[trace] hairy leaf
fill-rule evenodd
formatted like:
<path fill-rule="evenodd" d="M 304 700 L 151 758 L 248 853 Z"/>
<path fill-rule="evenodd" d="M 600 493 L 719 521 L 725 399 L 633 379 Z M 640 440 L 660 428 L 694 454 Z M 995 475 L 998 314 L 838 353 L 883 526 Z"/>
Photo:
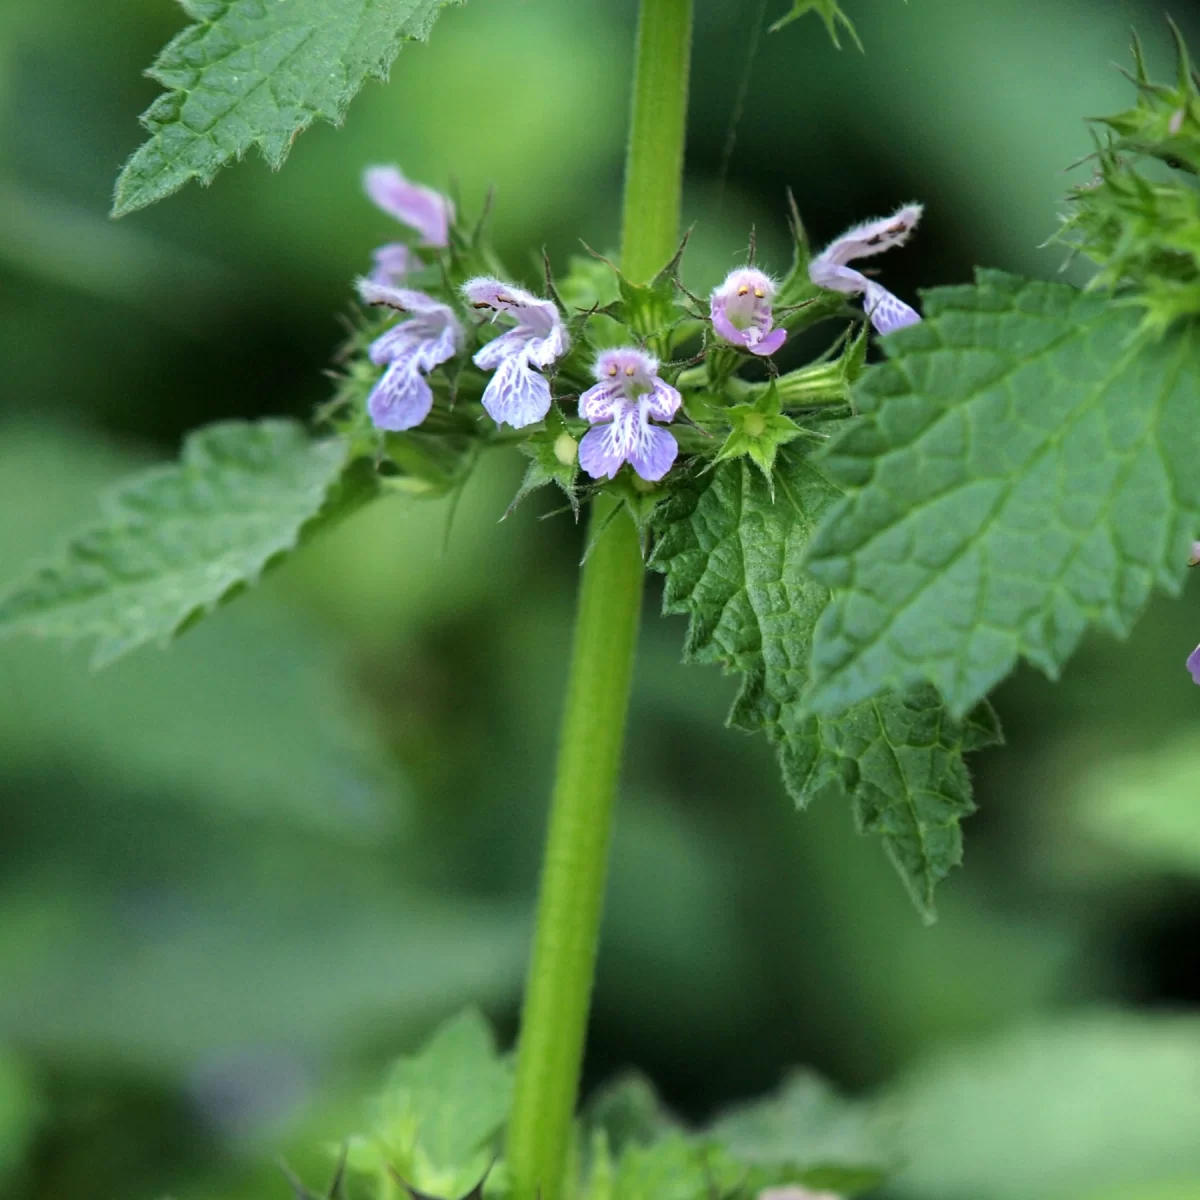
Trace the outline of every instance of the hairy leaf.
<path fill-rule="evenodd" d="M 650 564 L 667 574 L 664 611 L 689 615 L 685 659 L 718 663 L 747 677 L 729 719 L 740 728 L 765 731 L 777 748 L 786 786 L 800 807 L 826 791 L 850 795 L 861 831 L 878 833 L 922 915 L 932 920 L 934 887 L 961 858 L 960 820 L 973 808 L 962 752 L 999 740 L 993 715 L 984 708 L 963 723 L 951 720 L 929 688 L 867 701 L 833 720 L 809 714 L 802 703 L 813 629 L 829 595 L 802 570 L 801 560 L 813 528 L 839 494 L 818 465 L 795 443 L 780 448 L 774 472 L 775 500 L 761 472 L 742 458 L 693 477 L 655 516 L 658 541 Z"/>
<path fill-rule="evenodd" d="M 814 576 L 836 591 L 816 630 L 809 702 L 818 713 L 835 713 L 881 693 L 930 680 L 956 714 L 966 712 L 1024 656 L 1054 678 L 1090 624 L 1125 635 L 1156 585 L 1177 592 L 1184 575 L 1191 538 L 1200 526 L 1200 338 L 1195 325 L 1183 324 L 1158 341 L 1138 335 L 1139 312 L 1062 285 L 1034 283 L 996 272 L 980 272 L 977 285 L 937 290 L 926 297 L 927 320 L 888 339 L 890 361 L 867 372 L 857 390 L 863 419 L 843 433 L 824 458 L 823 469 L 850 490 L 815 533 L 807 560 Z"/>
<path fill-rule="evenodd" d="M 349 102 L 369 77 L 383 79 L 405 40 L 425 40 L 441 10 L 453 0 L 206 0 L 182 0 L 186 13 L 196 21 L 167 44 L 148 74 L 167 89 L 140 118 L 151 136 L 127 162 L 116 184 L 113 213 L 119 216 L 163 198 L 193 179 L 208 185 L 219 169 L 257 146 L 272 168 L 281 166 L 296 135 L 318 118 L 340 124 Z"/>
<path fill-rule="evenodd" d="M 353 470 L 343 475 L 349 446 L 341 438 L 313 442 L 298 423 L 272 420 L 258 423 L 232 422 L 212 426 L 189 437 L 179 464 L 153 470 L 124 484 L 108 498 L 104 522 L 72 539 L 58 560 L 42 567 L 0 599 L 0 635 L 27 633 L 71 639 L 96 637 L 95 664 L 100 666 L 149 641 L 164 641 L 215 607 L 234 590 L 255 582 L 270 561 L 295 547 L 304 529 L 325 511 L 341 512 L 361 501 L 363 490 Z"/>

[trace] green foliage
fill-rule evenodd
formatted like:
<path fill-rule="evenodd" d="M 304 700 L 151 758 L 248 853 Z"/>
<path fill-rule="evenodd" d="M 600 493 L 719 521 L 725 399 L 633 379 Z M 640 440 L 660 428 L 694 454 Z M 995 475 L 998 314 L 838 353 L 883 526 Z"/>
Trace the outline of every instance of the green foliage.
<path fill-rule="evenodd" d="M 799 807 L 825 793 L 850 795 L 860 830 L 879 834 L 919 911 L 932 920 L 934 887 L 961 858 L 960 820 L 973 809 L 962 753 L 999 740 L 993 715 L 984 708 L 962 723 L 951 719 L 929 689 L 868 700 L 833 720 L 811 714 L 802 702 L 814 625 L 830 600 L 826 591 L 811 580 L 802 566 L 802 554 L 817 523 L 837 500 L 838 492 L 820 464 L 794 445 L 780 449 L 775 468 L 776 501 L 761 473 L 743 459 L 694 475 L 664 504 L 654 520 L 659 538 L 650 564 L 666 574 L 664 611 L 690 617 L 684 657 L 697 662 L 717 662 L 746 676 L 729 721 L 744 730 L 764 730 L 777 748 L 786 786 Z"/>
<path fill-rule="evenodd" d="M 140 118 L 151 136 L 128 161 L 116 183 L 113 212 L 117 217 L 161 199 L 193 179 L 208 185 L 219 169 L 257 147 L 273 169 L 281 166 L 296 135 L 318 119 L 340 124 L 350 101 L 369 78 L 383 79 L 405 40 L 426 40 L 439 13 L 452 0 L 347 0 L 332 5 L 324 0 L 182 0 L 187 15 L 196 20 L 166 46 L 148 73 L 167 90 Z"/>
<path fill-rule="evenodd" d="M 1200 1194 L 1200 1089 L 1200 1024 L 1195 1019 L 1098 1015 L 1061 1021 L 946 1052 L 912 1070 L 885 1098 L 896 1119 L 901 1157 L 907 1164 L 890 1186 L 901 1200 L 1093 1200 L 1139 1199 Z"/>
<path fill-rule="evenodd" d="M 862 43 L 853 24 L 845 14 L 836 0 L 792 0 L 792 7 L 786 15 L 775 22 L 771 27 L 772 32 L 777 31 L 810 12 L 815 12 L 822 20 L 835 47 L 841 49 L 838 33 L 839 24 L 844 28 L 861 52 L 863 48 Z"/>
<path fill-rule="evenodd" d="M 731 406 L 724 412 L 732 428 L 715 460 L 719 462 L 741 457 L 749 457 L 762 472 L 773 494 L 772 476 L 779 447 L 803 435 L 803 429 L 782 412 L 780 394 L 773 381 L 753 402 Z"/>
<path fill-rule="evenodd" d="M 716 1120 L 707 1132 L 735 1161 L 753 1169 L 778 1174 L 780 1182 L 793 1182 L 848 1195 L 877 1186 L 894 1168 L 878 1118 L 871 1107 L 848 1102 L 835 1094 L 821 1079 L 809 1072 L 795 1072 L 776 1094 L 735 1108 Z"/>
<path fill-rule="evenodd" d="M 40 1107 L 31 1082 L 13 1059 L 0 1052 L 0 1185 L 11 1183 L 24 1158 L 40 1121 Z"/>
<path fill-rule="evenodd" d="M 256 423 L 233 422 L 212 426 L 189 437 L 178 465 L 153 470 L 122 485 L 109 497 L 103 523 L 69 541 L 65 553 L 0 598 L 0 635 L 26 633 L 70 639 L 96 637 L 95 663 L 102 666 L 148 641 L 166 641 L 237 591 L 257 581 L 265 568 L 297 545 L 302 534 L 320 516 L 337 517 L 369 495 L 370 481 L 346 474 L 347 443 L 338 439 L 312 442 L 299 424 L 282 420 Z"/>
<path fill-rule="evenodd" d="M 513 1074 L 510 1062 L 496 1053 L 493 1036 L 487 1022 L 471 1009 L 444 1024 L 416 1054 L 398 1061 L 383 1092 L 376 1101 L 371 1134 L 353 1139 L 348 1162 L 352 1171 L 373 1178 L 379 1199 L 399 1194 L 393 1172 L 419 1189 L 443 1197 L 463 1196 L 480 1180 L 494 1160 L 496 1143 L 507 1119 L 512 1100 Z"/>
<path fill-rule="evenodd" d="M 857 390 L 862 418 L 834 441 L 820 468 L 849 492 L 827 517 L 809 547 L 808 568 L 835 596 L 816 627 L 808 701 L 817 713 L 832 714 L 887 692 L 931 681 L 956 715 L 965 713 L 1024 656 L 1054 678 L 1090 624 L 1125 635 L 1156 585 L 1174 591 L 1183 581 L 1190 538 L 1200 519 L 1200 429 L 1195 421 L 1200 388 L 1197 329 L 1185 324 L 1157 341 L 1138 335 L 1137 311 L 1058 285 L 1033 283 L 995 272 L 979 272 L 977 285 L 936 290 L 926 297 L 926 321 L 887 340 L 889 361 L 867 372 Z"/>
<path fill-rule="evenodd" d="M 577 519 L 579 514 L 579 503 L 575 488 L 578 471 L 578 441 L 572 434 L 558 409 L 552 407 L 541 428 L 520 444 L 519 448 L 530 460 L 520 487 L 510 507 L 509 512 L 532 492 L 543 486 L 554 484 L 564 493 Z"/>
<path fill-rule="evenodd" d="M 1196 802 L 1196 782 L 1200 775 L 1200 739 L 1190 730 L 1155 746 L 1153 750 L 1101 759 L 1082 774 L 1072 790 L 1078 824 L 1086 835 L 1111 849 L 1116 854 L 1152 869 L 1200 877 L 1200 830 Z"/>
<path fill-rule="evenodd" d="M 1108 288 L 1126 287 L 1132 299 L 1144 308 L 1149 329 L 1161 332 L 1179 318 L 1200 313 L 1200 201 L 1191 179 L 1147 177 L 1137 165 L 1148 158 L 1193 178 L 1200 170 L 1200 87 L 1180 31 L 1171 23 L 1176 45 L 1177 72 L 1174 86 L 1150 81 L 1140 43 L 1134 40 L 1135 72 L 1129 76 L 1139 91 L 1135 107 L 1099 120 L 1104 136 L 1097 136 L 1096 167 L 1093 179 L 1071 190 L 1066 218 L 1058 238 L 1100 265 L 1092 285 Z"/>

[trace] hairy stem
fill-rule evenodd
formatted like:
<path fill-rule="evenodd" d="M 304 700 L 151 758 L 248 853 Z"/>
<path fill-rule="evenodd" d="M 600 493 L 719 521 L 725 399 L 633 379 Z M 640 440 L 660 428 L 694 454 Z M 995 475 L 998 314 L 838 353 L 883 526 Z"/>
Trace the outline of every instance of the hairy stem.
<path fill-rule="evenodd" d="M 593 504 L 591 522 L 595 543 L 582 572 L 576 627 L 517 1059 L 516 1089 L 508 1136 L 507 1154 L 516 1200 L 558 1200 L 562 1198 L 598 945 L 614 802 L 621 758 L 645 571 L 633 522 L 616 498 L 602 495 Z M 642 0 L 639 20 L 629 150 L 626 167 L 622 269 L 633 282 L 645 282 L 670 259 L 678 233 L 693 0 Z"/>

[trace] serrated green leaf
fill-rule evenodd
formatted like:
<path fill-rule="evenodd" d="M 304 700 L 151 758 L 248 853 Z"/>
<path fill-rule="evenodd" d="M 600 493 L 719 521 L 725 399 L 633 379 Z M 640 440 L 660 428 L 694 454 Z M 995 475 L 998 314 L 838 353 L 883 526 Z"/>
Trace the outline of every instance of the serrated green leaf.
<path fill-rule="evenodd" d="M 840 1098 L 824 1081 L 811 1072 L 795 1072 L 776 1094 L 735 1108 L 716 1120 L 707 1132 L 731 1157 L 751 1168 L 780 1169 L 782 1178 L 846 1195 L 876 1186 L 894 1169 L 875 1111 Z"/>
<path fill-rule="evenodd" d="M 780 448 L 774 470 L 775 502 L 761 473 L 743 459 L 691 477 L 661 508 L 653 521 L 659 537 L 650 564 L 667 575 L 663 610 L 690 616 L 685 659 L 719 663 L 746 676 L 730 720 L 742 729 L 764 730 L 777 749 L 787 789 L 799 807 L 825 792 L 849 795 L 861 831 L 878 833 L 923 917 L 932 920 L 934 887 L 961 858 L 960 820 L 973 809 L 962 753 L 999 739 L 994 717 L 985 708 L 966 722 L 951 721 L 930 688 L 862 703 L 834 720 L 808 714 L 802 702 L 813 628 L 828 600 L 828 593 L 808 576 L 800 563 L 811 532 L 839 494 L 812 458 L 794 444 Z"/>
<path fill-rule="evenodd" d="M 889 1184 L 889 1193 L 906 1200 L 1098 1200 L 1200 1195 L 1200 1088 L 1200 1024 L 1194 1018 L 1097 1014 L 1067 1019 L 942 1052 L 909 1072 L 884 1099 L 896 1122 L 904 1168 Z"/>
<path fill-rule="evenodd" d="M 479 1013 L 470 1009 L 442 1025 L 417 1054 L 398 1061 L 382 1094 L 377 1098 L 373 1133 L 351 1144 L 350 1165 L 353 1170 L 387 1180 L 391 1168 L 426 1193 L 449 1196 L 460 1196 L 476 1184 L 495 1158 L 491 1150 L 508 1117 L 512 1099 L 513 1074 L 510 1062 L 497 1053 L 491 1029 Z"/>
<path fill-rule="evenodd" d="M 257 147 L 273 169 L 281 166 L 296 135 L 318 119 L 340 124 L 349 102 L 369 78 L 383 79 L 405 40 L 426 40 L 441 9 L 453 0 L 185 0 L 184 11 L 196 21 L 168 43 L 148 73 L 167 89 L 140 118 L 151 136 L 129 159 L 116 184 L 113 215 L 120 216 L 172 194 L 192 178 L 208 185 L 219 169 Z"/>
<path fill-rule="evenodd" d="M 954 713 L 965 713 L 1024 656 L 1054 678 L 1090 624 L 1125 635 L 1156 585 L 1173 592 L 1181 586 L 1191 539 L 1200 525 L 1200 339 L 1196 325 L 1182 324 L 1161 340 L 1138 336 L 1139 312 L 1057 284 L 1034 283 L 996 272 L 980 272 L 977 284 L 928 293 L 925 321 L 888 339 L 889 361 L 867 372 L 856 391 L 863 417 L 832 445 L 821 467 L 850 491 L 815 534 L 808 555 L 809 570 L 836 593 L 816 628 L 809 702 L 818 713 L 833 713 L 884 692 L 932 681 Z"/>
<path fill-rule="evenodd" d="M 148 641 L 165 641 L 239 589 L 255 582 L 269 563 L 296 546 L 303 530 L 323 514 L 340 515 L 362 502 L 365 484 L 352 471 L 342 483 L 349 445 L 339 438 L 313 442 L 298 422 L 271 420 L 257 423 L 231 422 L 212 426 L 189 437 L 179 464 L 151 470 L 119 487 L 107 500 L 104 522 L 70 540 L 63 555 L 0 598 L 0 636 L 22 633 L 71 639 L 95 637 L 94 664 L 106 664 Z"/>

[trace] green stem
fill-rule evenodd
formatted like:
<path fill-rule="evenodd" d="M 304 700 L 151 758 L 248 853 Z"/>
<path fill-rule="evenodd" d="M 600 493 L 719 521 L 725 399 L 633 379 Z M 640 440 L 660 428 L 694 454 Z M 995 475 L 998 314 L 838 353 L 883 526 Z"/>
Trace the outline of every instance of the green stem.
<path fill-rule="evenodd" d="M 517 1059 L 514 1102 L 508 1131 L 507 1156 L 516 1200 L 562 1200 L 599 938 L 613 810 L 622 752 L 645 570 L 635 528 L 620 500 L 603 494 L 594 503 L 590 522 L 595 541 L 582 573 L 577 619 Z M 678 235 L 693 0 L 642 0 L 638 29 L 629 150 L 626 169 L 622 269 L 633 282 L 646 282 L 671 258 Z"/>
<path fill-rule="evenodd" d="M 671 259 L 679 233 L 693 0 L 641 0 L 630 134 L 626 165 L 621 264 L 624 274 L 635 283 L 645 283 Z"/>
<path fill-rule="evenodd" d="M 612 511 L 621 501 L 600 496 L 592 509 L 593 528 L 612 517 L 584 565 L 558 763 L 551 807 L 532 960 L 525 996 L 514 1102 L 508 1136 L 508 1158 L 519 1200 L 560 1200 L 592 988 L 605 883 L 612 812 L 621 757 L 644 574 L 636 532 L 628 513 Z"/>

